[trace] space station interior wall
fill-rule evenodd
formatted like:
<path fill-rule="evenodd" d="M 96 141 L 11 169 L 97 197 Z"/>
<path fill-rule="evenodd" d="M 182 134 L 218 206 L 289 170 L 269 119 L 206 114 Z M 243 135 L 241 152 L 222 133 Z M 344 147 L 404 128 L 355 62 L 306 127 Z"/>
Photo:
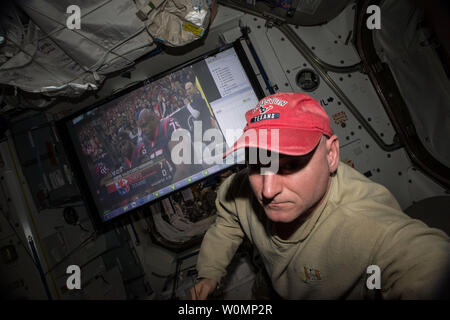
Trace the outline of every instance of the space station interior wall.
<path fill-rule="evenodd" d="M 93 228 L 83 205 L 76 207 L 79 217 L 79 224 L 69 225 L 64 221 L 61 207 L 39 210 L 30 191 L 40 178 L 22 175 L 28 169 L 17 167 L 21 162 L 19 153 L 27 154 L 23 147 L 13 146 L 13 139 L 2 143 L 1 153 L 5 164 L 2 168 L 2 177 L 8 177 L 16 186 L 16 190 L 3 185 L 4 199 L 11 198 L 13 204 L 22 204 L 22 207 L 10 205 L 8 213 L 11 220 L 20 223 L 19 211 L 23 212 L 28 227 L 23 241 L 30 235 L 34 238 L 49 289 L 54 299 L 97 299 L 101 298 L 122 299 L 170 299 L 174 293 L 181 298 L 185 295 L 195 276 L 194 270 L 199 243 L 180 252 L 175 252 L 157 243 L 149 234 L 149 225 L 146 218 L 133 219 L 133 222 L 102 235 L 92 236 Z M 328 84 L 319 79 L 318 87 L 309 93 L 320 102 L 330 116 L 333 129 L 340 139 L 341 160 L 373 180 L 386 186 L 397 198 L 402 208 L 406 208 L 414 202 L 431 196 L 445 195 L 444 189 L 414 167 L 403 148 L 390 152 L 383 151 L 356 119 L 345 103 L 338 98 Z M 315 70 L 306 57 L 301 54 L 278 28 L 268 25 L 265 19 L 224 7 L 219 7 L 218 14 L 208 37 L 215 36 L 221 43 L 232 42 L 242 35 L 237 25 L 248 27 L 248 36 L 263 66 L 269 80 L 267 84 L 248 47 L 244 47 L 263 90 L 269 95 L 269 87 L 275 91 L 297 92 L 302 90 L 298 81 L 299 75 L 306 70 Z M 351 3 L 341 14 L 327 24 L 320 26 L 292 28 L 318 58 L 329 64 L 342 67 L 357 64 L 360 60 L 355 48 L 349 38 L 353 27 L 354 7 Z M 343 73 L 328 72 L 332 80 L 346 95 L 386 144 L 393 143 L 395 131 L 367 75 L 357 71 Z M 17 249 L 18 259 L 1 267 L 12 274 L 5 285 L 15 294 L 35 298 L 45 298 L 46 294 L 36 271 L 24 249 Z M 254 272 L 250 258 L 243 256 L 230 274 L 228 289 L 224 291 L 226 298 L 251 298 L 251 288 Z M 82 284 L 86 290 L 77 291 L 64 289 L 67 276 L 66 269 L 68 264 L 82 265 Z M 7 245 L 13 240 L 12 245 L 19 247 L 19 241 L 2 215 L 0 234 L 0 247 Z M 12 272 L 19 265 L 26 265 L 32 272 Z M 176 270 L 180 271 L 174 291 L 174 276 Z M 23 207 L 24 201 L 31 203 L 28 207 Z M 224 26 L 232 20 L 230 29 Z M 30 246 L 25 245 L 26 251 L 31 252 Z M 42 132 L 43 137 L 49 133 Z"/>

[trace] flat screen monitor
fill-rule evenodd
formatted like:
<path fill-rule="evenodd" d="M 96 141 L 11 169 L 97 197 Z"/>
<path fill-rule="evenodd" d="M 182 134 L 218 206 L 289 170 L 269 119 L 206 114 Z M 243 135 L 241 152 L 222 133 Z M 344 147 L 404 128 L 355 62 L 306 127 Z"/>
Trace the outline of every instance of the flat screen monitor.
<path fill-rule="evenodd" d="M 243 159 L 242 153 L 222 160 L 222 153 L 236 141 L 245 125 L 245 112 L 256 105 L 263 93 L 240 42 L 225 46 L 124 90 L 97 104 L 61 120 L 58 127 L 69 156 L 75 176 L 97 226 L 125 215 L 141 207 L 231 167 Z"/>

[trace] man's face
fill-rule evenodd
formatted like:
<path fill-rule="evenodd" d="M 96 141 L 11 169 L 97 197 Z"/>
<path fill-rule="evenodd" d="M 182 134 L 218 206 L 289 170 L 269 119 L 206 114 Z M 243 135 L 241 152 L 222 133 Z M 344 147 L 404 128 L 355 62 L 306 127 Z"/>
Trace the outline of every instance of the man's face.
<path fill-rule="evenodd" d="M 303 156 L 297 156 L 279 155 L 279 168 L 277 172 L 268 172 L 262 176 L 261 171 L 261 166 L 249 164 L 249 180 L 253 191 L 258 201 L 262 206 L 268 218 L 274 222 L 290 223 L 317 205 L 325 195 L 331 181 L 330 173 L 334 171 L 334 166 L 329 166 L 329 157 L 328 142 L 323 136 L 321 141 L 314 151 L 307 155 Z"/>
<path fill-rule="evenodd" d="M 159 120 L 158 120 L 148 113 L 144 113 L 140 115 L 138 120 L 137 122 L 138 126 L 142 129 L 143 134 L 149 139 L 152 139 L 154 133 L 156 129 L 159 124 Z"/>
<path fill-rule="evenodd" d="M 155 122 L 153 121 L 148 121 L 143 124 L 142 127 L 141 127 L 144 134 L 147 138 L 152 138 L 153 134 L 156 129 Z"/>
<path fill-rule="evenodd" d="M 193 84 L 189 82 L 185 86 L 185 88 L 187 95 L 192 97 L 195 93 L 195 89 Z"/>
<path fill-rule="evenodd" d="M 118 146 L 121 156 L 126 157 L 130 156 L 133 149 L 133 146 L 131 142 L 126 140 L 127 139 L 123 139 L 119 141 Z"/>

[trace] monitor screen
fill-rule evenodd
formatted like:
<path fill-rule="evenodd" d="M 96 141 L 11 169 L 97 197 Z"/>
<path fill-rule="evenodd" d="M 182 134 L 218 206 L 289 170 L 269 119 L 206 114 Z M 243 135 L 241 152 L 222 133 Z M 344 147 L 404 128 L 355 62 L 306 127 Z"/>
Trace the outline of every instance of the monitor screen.
<path fill-rule="evenodd" d="M 226 169 L 243 160 L 243 153 L 222 160 L 222 153 L 236 141 L 245 125 L 245 112 L 256 105 L 263 93 L 246 57 L 242 45 L 238 42 L 216 50 L 211 53 L 193 60 L 153 78 L 148 79 L 93 106 L 61 121 L 60 131 L 71 152 L 70 159 L 80 186 L 97 220 L 103 223 L 129 212 Z"/>

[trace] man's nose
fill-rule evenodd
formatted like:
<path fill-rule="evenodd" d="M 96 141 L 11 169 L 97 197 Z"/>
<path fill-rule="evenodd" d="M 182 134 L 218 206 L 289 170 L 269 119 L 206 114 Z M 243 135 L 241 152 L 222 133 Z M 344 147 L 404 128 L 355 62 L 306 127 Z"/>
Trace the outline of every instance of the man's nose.
<path fill-rule="evenodd" d="M 263 180 L 262 193 L 263 198 L 268 199 L 272 199 L 276 197 L 280 192 L 281 194 L 282 186 L 279 175 L 275 173 L 267 172 L 266 174 L 262 175 Z"/>

